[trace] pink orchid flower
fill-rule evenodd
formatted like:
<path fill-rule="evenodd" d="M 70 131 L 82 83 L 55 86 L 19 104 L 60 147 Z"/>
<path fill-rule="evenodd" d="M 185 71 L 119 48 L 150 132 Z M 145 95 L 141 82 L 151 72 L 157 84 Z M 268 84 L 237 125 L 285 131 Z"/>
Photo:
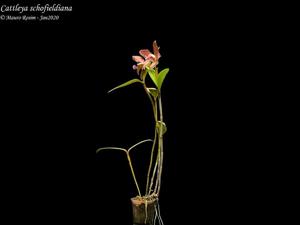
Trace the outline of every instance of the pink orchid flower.
<path fill-rule="evenodd" d="M 138 74 L 141 69 L 143 70 L 148 66 L 152 69 L 157 66 L 159 62 L 158 61 L 161 56 L 161 55 L 159 52 L 159 48 L 157 45 L 156 41 L 154 41 L 153 44 L 153 50 L 154 54 L 152 53 L 147 49 L 143 49 L 139 51 L 139 54 L 142 56 L 132 56 L 132 58 L 136 63 L 137 61 L 137 65 L 133 65 L 133 69 L 136 70 L 137 70 Z"/>

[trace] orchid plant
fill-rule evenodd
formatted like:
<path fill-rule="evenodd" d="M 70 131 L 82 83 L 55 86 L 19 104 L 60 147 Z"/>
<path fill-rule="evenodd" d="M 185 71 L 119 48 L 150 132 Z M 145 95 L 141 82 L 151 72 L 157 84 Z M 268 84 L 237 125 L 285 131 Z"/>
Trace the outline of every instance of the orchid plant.
<path fill-rule="evenodd" d="M 164 135 L 167 130 L 166 124 L 165 124 L 163 119 L 162 94 L 162 86 L 166 76 L 169 71 L 168 67 L 160 71 L 159 70 L 158 66 L 161 55 L 156 41 L 153 42 L 153 53 L 147 49 L 143 49 L 139 51 L 140 56 L 132 56 L 132 59 L 137 63 L 133 66 L 133 70 L 137 72 L 138 78 L 132 79 L 110 90 L 109 93 L 121 88 L 137 83 L 141 85 L 145 93 L 148 97 L 152 107 L 154 122 L 153 133 L 154 131 L 154 138 L 141 141 L 134 145 L 128 149 L 115 147 L 106 147 L 97 149 L 96 153 L 103 150 L 109 149 L 122 151 L 126 154 L 134 181 L 138 193 L 138 197 L 146 199 L 157 198 L 159 197 L 161 186 L 161 181 L 163 166 L 163 159 L 164 155 L 163 144 L 163 139 Z M 137 146 L 148 141 L 152 141 L 152 145 L 146 179 L 146 186 L 144 194 L 142 194 L 140 187 L 136 178 L 130 155 L 131 150 Z M 146 82 L 146 77 L 150 77 L 151 85 Z"/>

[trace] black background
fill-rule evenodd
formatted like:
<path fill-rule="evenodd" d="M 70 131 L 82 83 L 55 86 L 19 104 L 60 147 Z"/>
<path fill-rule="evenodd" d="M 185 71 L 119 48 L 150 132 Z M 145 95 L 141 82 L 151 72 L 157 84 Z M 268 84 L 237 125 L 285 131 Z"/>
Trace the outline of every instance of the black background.
<path fill-rule="evenodd" d="M 268 101 L 268 94 L 263 93 L 265 80 L 262 75 L 261 64 L 264 59 L 268 39 L 265 34 L 267 28 L 243 7 L 238 13 L 229 6 L 178 6 L 177 10 L 155 4 L 148 13 L 143 6 L 134 5 L 128 10 L 122 10 L 121 4 L 117 7 L 98 5 L 78 5 L 74 3 L 75 11 L 71 18 L 60 23 L 17 24 L 1 26 L 3 41 L 3 60 L 1 64 L 4 96 L 5 128 L 10 149 L 6 151 L 11 158 L 10 168 L 14 169 L 14 176 L 8 176 L 7 188 L 15 191 L 16 200 L 21 210 L 30 201 L 33 213 L 23 215 L 31 220 L 82 220 L 86 223 L 91 219 L 101 224 L 131 224 L 130 198 L 136 195 L 125 156 L 118 152 L 104 152 L 95 156 L 95 151 L 98 147 L 107 146 L 129 147 L 138 141 L 152 136 L 150 106 L 141 88 L 137 84 L 107 95 L 109 89 L 136 76 L 133 70 L 131 56 L 136 55 L 141 48 L 151 48 L 153 40 L 157 40 L 162 55 L 159 68 L 169 67 L 170 71 L 163 86 L 163 99 L 165 119 L 168 129 L 165 139 L 165 159 L 161 200 L 162 214 L 165 224 L 209 223 L 218 222 L 242 223 L 252 220 L 261 214 L 264 203 L 260 198 L 258 207 L 258 197 L 266 193 L 263 187 L 267 174 L 259 171 L 265 161 L 260 140 L 266 138 L 267 115 L 264 110 Z M 147 163 L 147 153 L 141 149 L 136 151 L 134 162 L 139 171 L 140 180 Z"/>
<path fill-rule="evenodd" d="M 134 23 L 124 24 L 118 22 L 111 33 L 104 35 L 104 49 L 108 49 L 105 59 L 105 75 L 96 77 L 96 102 L 95 136 L 96 147 L 109 146 L 128 147 L 138 141 L 151 136 L 151 109 L 141 89 L 137 85 L 109 94 L 105 94 L 109 89 L 136 76 L 130 67 L 134 64 L 130 58 L 142 48 L 151 48 L 152 40 L 157 40 L 161 49 L 160 68 L 170 67 L 170 71 L 164 84 L 163 91 L 164 110 L 168 131 L 165 137 L 165 160 L 161 201 L 162 216 L 166 224 L 173 224 L 180 220 L 182 224 L 223 222 L 240 223 L 251 221 L 262 214 L 260 207 L 264 208 L 264 201 L 260 196 L 266 194 L 263 186 L 268 173 L 260 172 L 264 162 L 264 154 L 261 150 L 261 142 L 267 135 L 264 130 L 267 123 L 264 113 L 268 98 L 263 97 L 265 79 L 261 73 L 261 63 L 264 57 L 268 40 L 265 40 L 264 30 L 259 23 L 244 11 L 237 13 L 213 7 L 199 12 L 190 11 L 189 15 L 183 15 L 184 6 L 179 13 L 169 13 L 160 17 L 152 23 L 151 17 L 138 22 L 139 18 L 134 18 Z M 108 221 L 112 224 L 130 224 L 131 215 L 129 198 L 136 195 L 135 189 L 125 157 L 119 152 L 104 152 L 96 156 L 96 212 L 98 220 Z M 138 176 L 142 177 L 145 173 L 142 169 L 147 166 L 146 153 L 142 153 L 137 150 L 134 163 L 139 170 Z"/>

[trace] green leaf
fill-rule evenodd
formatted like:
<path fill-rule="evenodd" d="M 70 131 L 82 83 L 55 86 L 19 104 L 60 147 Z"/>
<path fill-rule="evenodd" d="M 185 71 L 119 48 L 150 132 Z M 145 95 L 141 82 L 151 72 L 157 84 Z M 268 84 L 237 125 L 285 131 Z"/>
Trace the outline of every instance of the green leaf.
<path fill-rule="evenodd" d="M 109 93 L 117 89 L 130 85 L 134 83 L 138 83 L 137 82 L 144 84 L 143 83 L 141 80 L 137 79 L 134 79 L 130 80 L 114 88 L 107 92 Z"/>
<path fill-rule="evenodd" d="M 158 90 L 155 88 L 147 88 L 149 93 L 156 99 L 158 96 Z"/>
<path fill-rule="evenodd" d="M 160 134 L 162 128 L 162 134 L 160 135 L 164 135 L 166 133 L 167 129 L 166 124 L 163 122 L 159 121 L 158 120 L 156 124 L 157 132 Z"/>
<path fill-rule="evenodd" d="M 156 86 L 158 87 L 157 76 L 156 78 L 155 70 L 151 69 L 147 69 L 148 73 L 149 73 L 150 77 Z"/>
<path fill-rule="evenodd" d="M 157 86 L 159 90 L 161 89 L 163 82 L 165 78 L 169 71 L 169 68 L 167 68 L 163 70 L 159 73 L 157 80 Z"/>

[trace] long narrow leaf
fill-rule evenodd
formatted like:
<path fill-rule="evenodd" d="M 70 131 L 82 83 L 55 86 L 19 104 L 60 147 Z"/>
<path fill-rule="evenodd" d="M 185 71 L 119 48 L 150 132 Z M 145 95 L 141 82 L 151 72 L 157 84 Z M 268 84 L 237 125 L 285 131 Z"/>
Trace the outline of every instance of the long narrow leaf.
<path fill-rule="evenodd" d="M 143 83 L 141 80 L 137 79 L 134 79 L 130 80 L 114 88 L 107 92 L 109 93 L 117 89 L 125 87 L 134 83 L 138 83 L 137 82 L 144 84 Z"/>

